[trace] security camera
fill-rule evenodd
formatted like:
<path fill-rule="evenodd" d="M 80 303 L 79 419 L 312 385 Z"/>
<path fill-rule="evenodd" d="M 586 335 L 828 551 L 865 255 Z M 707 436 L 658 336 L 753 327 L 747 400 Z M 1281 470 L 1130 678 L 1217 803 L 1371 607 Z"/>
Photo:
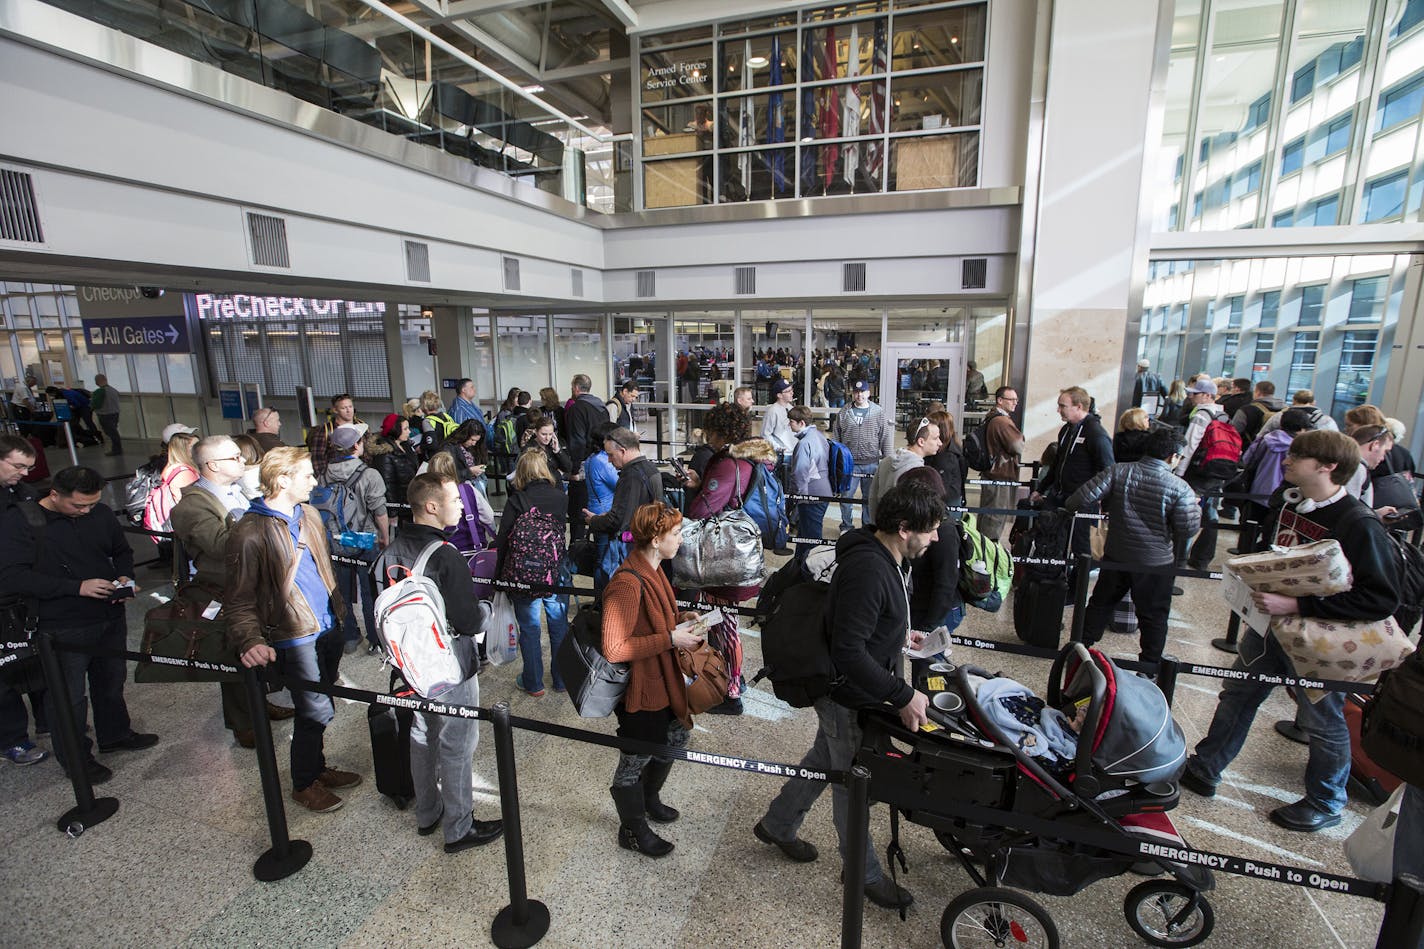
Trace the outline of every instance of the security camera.
<path fill-rule="evenodd" d="M 138 286 L 137 289 L 144 298 L 152 299 L 156 299 L 163 296 L 165 292 L 164 288 L 160 288 L 145 286 Z"/>

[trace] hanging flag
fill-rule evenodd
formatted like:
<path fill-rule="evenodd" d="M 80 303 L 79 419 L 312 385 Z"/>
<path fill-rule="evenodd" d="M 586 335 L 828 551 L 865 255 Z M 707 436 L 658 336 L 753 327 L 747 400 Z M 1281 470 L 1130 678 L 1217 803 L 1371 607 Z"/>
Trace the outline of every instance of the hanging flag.
<path fill-rule="evenodd" d="M 755 114 L 753 98 L 749 95 L 741 99 L 738 145 L 742 147 L 748 147 L 755 144 Z M 743 190 L 743 200 L 749 199 L 751 190 L 751 178 L 752 156 L 750 152 L 743 151 L 738 154 L 739 175 Z M 751 69 L 748 67 L 743 70 L 743 89 L 749 89 L 752 80 Z M 750 39 L 744 42 L 743 63 L 747 63 L 750 58 Z"/>
<path fill-rule="evenodd" d="M 821 138 L 826 139 L 840 137 L 840 93 L 838 87 L 821 87 L 824 97 L 820 113 L 821 125 Z M 826 39 L 822 53 L 820 78 L 828 79 L 836 77 L 838 59 L 835 26 L 827 26 Z M 834 172 L 841 146 L 837 143 L 824 146 L 825 161 L 823 174 L 825 188 L 829 189 L 834 178 Z"/>
<path fill-rule="evenodd" d="M 816 177 L 817 147 L 813 144 L 816 134 L 816 105 L 815 88 L 807 86 L 802 90 L 800 136 L 802 143 L 800 150 L 800 188 L 802 196 L 810 195 L 814 189 Z M 798 64 L 798 79 L 803 83 L 809 83 L 815 80 L 815 73 L 812 38 L 813 32 L 807 29 L 804 34 L 803 46 Z"/>
<path fill-rule="evenodd" d="M 883 77 L 873 81 L 869 119 L 869 130 L 872 135 L 881 136 L 885 133 L 886 77 L 888 66 L 886 57 L 885 30 L 883 22 L 877 20 L 874 33 L 871 73 Z M 873 180 L 877 180 L 882 172 L 884 147 L 880 138 L 866 144 L 866 173 Z"/>
<path fill-rule="evenodd" d="M 785 135 L 783 111 L 783 94 L 779 91 L 773 91 L 768 98 L 767 121 L 767 142 L 774 145 L 785 142 Z M 773 197 L 787 190 L 787 180 L 785 170 L 785 153 L 781 150 L 774 150 L 770 159 L 773 193 Z M 781 60 L 781 48 L 779 37 L 773 35 L 770 56 L 769 84 L 774 87 L 779 86 L 783 83 Z"/>
<path fill-rule="evenodd" d="M 846 87 L 843 110 L 843 117 L 841 134 L 846 137 L 853 137 L 860 134 L 861 103 L 858 84 L 852 83 Z M 847 143 L 845 149 L 843 179 L 854 187 L 856 173 L 859 163 L 859 143 Z M 859 75 L 859 50 L 858 23 L 852 23 L 848 48 L 848 77 L 856 79 Z"/>

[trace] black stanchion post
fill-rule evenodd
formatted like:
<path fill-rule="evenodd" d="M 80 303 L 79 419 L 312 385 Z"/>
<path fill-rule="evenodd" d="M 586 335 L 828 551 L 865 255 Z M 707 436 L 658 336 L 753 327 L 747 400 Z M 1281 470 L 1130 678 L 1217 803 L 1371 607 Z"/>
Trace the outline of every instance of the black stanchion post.
<path fill-rule="evenodd" d="M 857 949 L 861 946 L 864 908 L 864 868 L 868 844 L 870 772 L 862 765 L 857 764 L 850 770 L 848 778 L 849 808 L 847 833 L 848 847 L 843 866 L 843 898 L 841 943 L 842 949 Z"/>
<path fill-rule="evenodd" d="M 1083 637 L 1089 591 L 1090 572 L 1092 560 L 1089 554 L 1079 554 L 1072 557 L 1075 569 L 1073 601 L 1074 612 L 1071 627 L 1070 639 L 1074 642 L 1081 642 Z"/>
<path fill-rule="evenodd" d="M 253 714 L 252 721 L 264 803 L 273 847 L 261 855 L 254 864 L 253 872 L 256 879 L 263 882 L 274 882 L 290 876 L 305 866 L 312 856 L 312 846 L 304 840 L 290 840 L 286 819 L 269 720 L 265 714 Z M 244 667 L 242 673 L 250 707 L 259 713 L 266 708 L 266 695 L 257 670 Z"/>
<path fill-rule="evenodd" d="M 1164 655 L 1159 662 L 1156 677 L 1156 684 L 1165 697 L 1169 707 L 1173 704 L 1176 683 L 1180 670 L 1180 662 L 1176 657 Z"/>
<path fill-rule="evenodd" d="M 1225 637 L 1218 637 L 1211 640 L 1211 645 L 1218 650 L 1233 654 L 1238 653 L 1237 644 L 1239 638 L 1240 616 L 1233 612 L 1229 616 L 1227 633 Z"/>
<path fill-rule="evenodd" d="M 66 682 L 53 644 L 46 633 L 36 633 L 33 637 L 40 659 L 46 686 L 54 699 L 55 720 L 51 722 L 52 733 L 63 749 L 77 805 L 60 816 L 56 822 L 57 829 L 74 837 L 114 815 L 119 807 L 119 801 L 113 797 L 96 798 L 85 765 L 86 759 L 80 743 L 79 728 L 73 714 L 72 698 Z"/>
<path fill-rule="evenodd" d="M 542 939 L 550 927 L 550 915 L 547 906 L 538 900 L 529 900 L 527 896 L 523 845 L 510 708 L 507 702 L 500 702 L 493 707 L 492 714 L 508 880 L 511 902 L 498 912 L 493 922 L 491 932 L 492 940 L 499 949 L 523 949 L 534 945 Z"/>
<path fill-rule="evenodd" d="M 1394 949 L 1417 946 L 1424 937 L 1424 883 L 1411 874 L 1403 874 L 1396 878 L 1391 886 L 1384 916 L 1375 949 Z"/>

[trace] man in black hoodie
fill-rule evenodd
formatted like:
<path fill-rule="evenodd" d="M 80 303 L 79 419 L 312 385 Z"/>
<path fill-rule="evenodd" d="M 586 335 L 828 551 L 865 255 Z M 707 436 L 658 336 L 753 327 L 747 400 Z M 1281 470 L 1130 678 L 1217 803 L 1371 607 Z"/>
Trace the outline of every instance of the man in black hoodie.
<path fill-rule="evenodd" d="M 1288 547 L 1330 539 L 1338 541 L 1354 577 L 1351 589 L 1329 596 L 1290 596 L 1266 593 L 1253 594 L 1257 607 L 1272 615 L 1300 615 L 1322 619 L 1378 621 L 1392 615 L 1398 607 L 1400 580 L 1392 546 L 1384 526 L 1370 508 L 1344 490 L 1360 465 L 1360 451 L 1353 439 L 1338 432 L 1313 431 L 1297 435 L 1284 458 L 1284 483 L 1272 500 L 1272 543 Z M 1303 799 L 1270 811 L 1271 822 L 1295 831 L 1312 832 L 1341 823 L 1351 760 L 1351 739 L 1343 716 L 1344 692 L 1330 692 L 1313 704 L 1301 689 L 1295 691 L 1299 723 L 1310 738 Z M 1227 680 L 1220 693 L 1218 705 L 1206 737 L 1198 743 L 1179 782 L 1184 787 L 1206 797 L 1214 796 L 1224 770 L 1241 750 L 1256 712 L 1275 687 L 1259 681 Z M 1275 639 L 1246 628 L 1238 645 L 1238 658 L 1232 668 L 1260 674 L 1290 675 L 1294 669 Z"/>
<path fill-rule="evenodd" d="M 861 528 L 844 533 L 837 543 L 836 567 L 825 604 L 831 660 L 836 673 L 830 694 L 814 701 L 819 724 L 814 743 L 800 763 L 803 769 L 818 771 L 850 769 L 861 741 L 856 710 L 863 707 L 894 707 L 906 728 L 916 730 L 927 721 L 928 696 L 913 689 L 902 676 L 902 647 L 921 643 L 924 634 L 910 630 L 909 595 L 910 562 L 921 555 L 937 538 L 944 506 L 942 500 L 931 488 L 914 482 L 895 486 L 881 498 L 877 510 L 877 529 Z M 826 785 L 799 778 L 789 779 L 753 831 L 759 840 L 777 847 L 795 862 L 813 862 L 818 856 L 815 846 L 797 837 L 801 822 Z M 872 844 L 867 841 L 865 866 L 843 871 L 864 873 L 866 897 L 879 906 L 896 909 L 911 905 L 914 896 L 884 875 Z M 833 817 L 844 861 L 848 807 L 846 788 L 833 786 Z"/>
<path fill-rule="evenodd" d="M 587 528 L 581 511 L 588 505 L 588 492 L 583 473 L 583 462 L 603 447 L 595 441 L 595 432 L 598 426 L 608 421 L 608 414 L 604 401 L 591 394 L 591 379 L 585 374 L 577 374 L 571 380 L 573 399 L 565 414 L 565 424 L 569 443 L 567 447 L 573 473 L 569 483 L 569 503 L 571 540 L 581 540 L 586 536 Z"/>

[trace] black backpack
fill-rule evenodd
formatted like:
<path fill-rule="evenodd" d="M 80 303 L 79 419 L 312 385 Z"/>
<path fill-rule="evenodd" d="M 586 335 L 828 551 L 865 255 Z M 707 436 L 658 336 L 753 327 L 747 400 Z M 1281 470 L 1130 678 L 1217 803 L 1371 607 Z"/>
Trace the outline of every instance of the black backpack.
<path fill-rule="evenodd" d="M 810 707 L 817 699 L 829 694 L 836 676 L 831 662 L 829 637 L 824 612 L 830 584 L 819 580 L 805 580 L 781 588 L 769 616 L 761 623 L 762 652 L 765 664 L 752 682 L 769 677 L 777 698 L 796 708 Z M 781 569 L 778 574 L 793 566 L 800 568 L 794 562 Z"/>
<path fill-rule="evenodd" d="M 965 435 L 962 445 L 963 455 L 967 464 L 972 468 L 984 473 L 993 467 L 993 460 L 987 449 L 987 420 L 986 423 L 973 428 Z"/>
<path fill-rule="evenodd" d="M 1400 568 L 1400 605 L 1393 617 L 1407 636 L 1424 615 L 1424 551 L 1391 532 L 1389 536 Z"/>

